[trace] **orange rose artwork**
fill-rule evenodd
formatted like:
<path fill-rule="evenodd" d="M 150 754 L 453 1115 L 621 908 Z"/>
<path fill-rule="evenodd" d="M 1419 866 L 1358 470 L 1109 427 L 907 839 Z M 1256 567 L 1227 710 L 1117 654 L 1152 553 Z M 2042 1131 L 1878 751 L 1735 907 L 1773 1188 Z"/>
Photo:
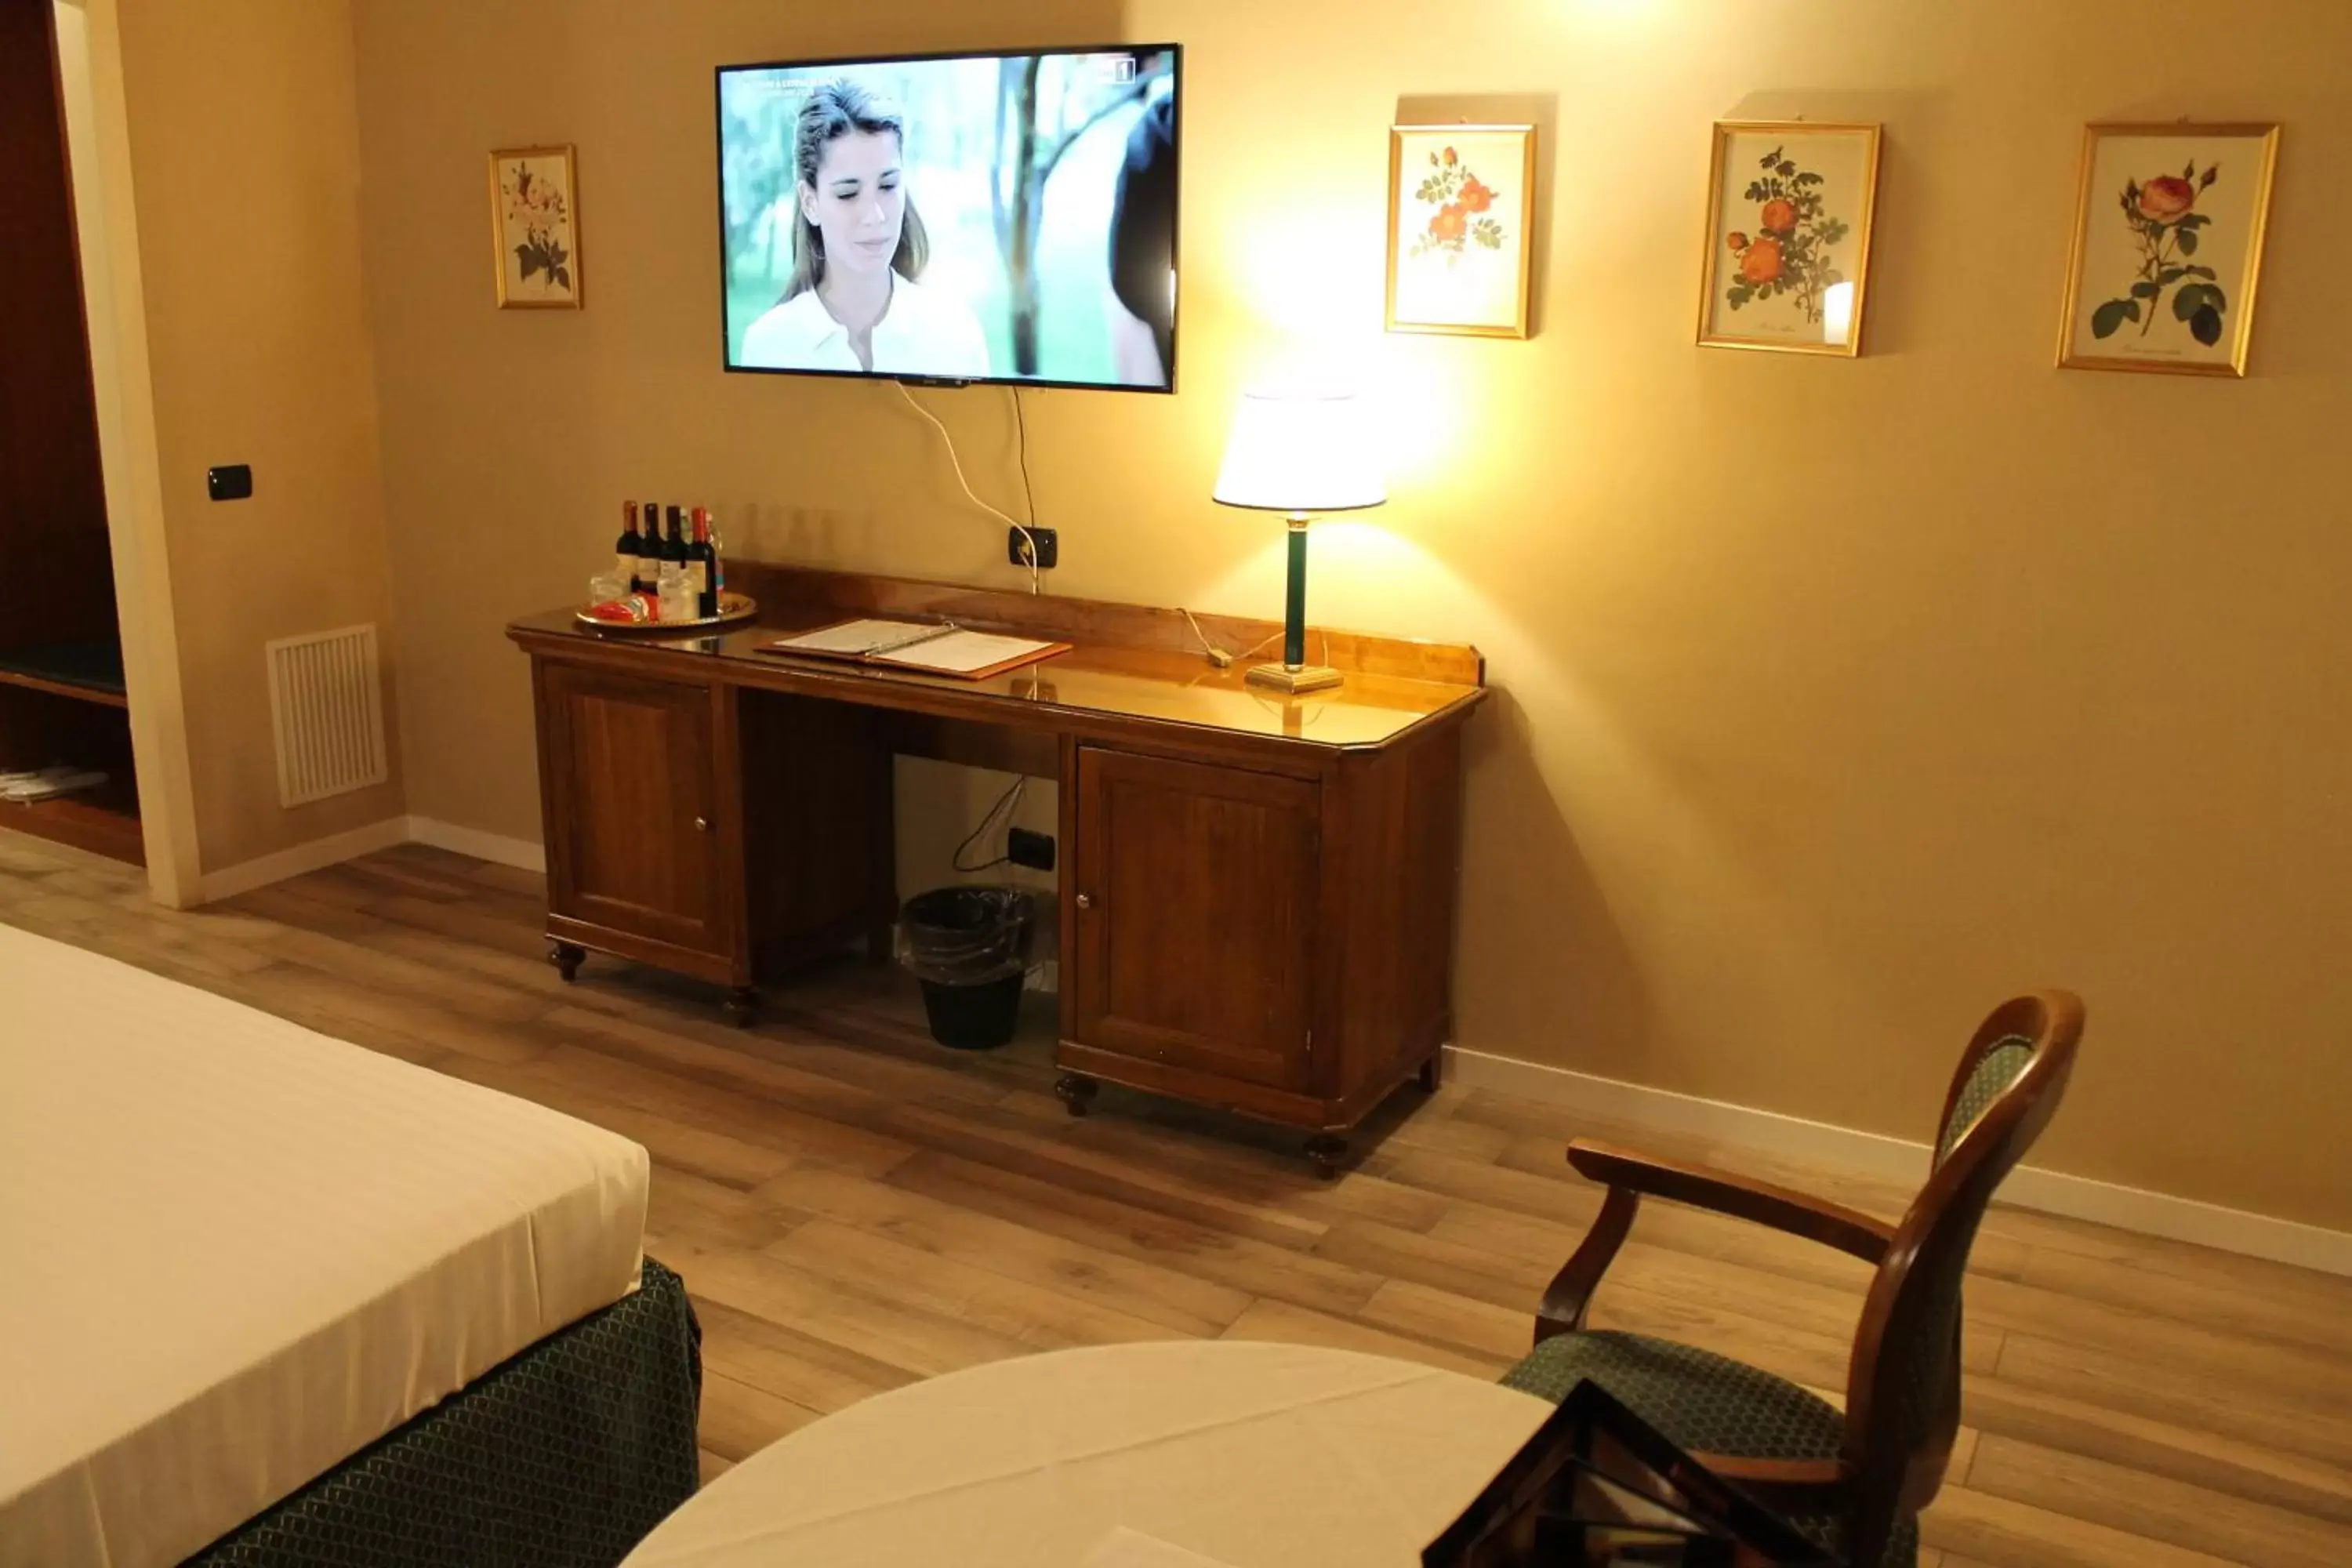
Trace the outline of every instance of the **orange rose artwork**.
<path fill-rule="evenodd" d="M 1409 252 L 1415 257 L 1443 254 L 1449 267 L 1458 263 L 1472 245 L 1492 251 L 1501 251 L 1507 236 L 1505 225 L 1493 212 L 1499 195 L 1463 163 L 1456 148 L 1448 146 L 1429 154 L 1429 170 L 1414 192 L 1415 199 L 1433 209 Z"/>
<path fill-rule="evenodd" d="M 1831 264 L 1830 251 L 1849 234 L 1847 223 L 1827 214 L 1823 177 L 1785 156 L 1785 144 L 1759 159 L 1760 173 L 1746 189 L 1745 198 L 1759 205 L 1755 237 L 1740 229 L 1727 232 L 1726 244 L 1738 258 L 1738 278 L 1725 289 L 1724 301 L 1734 311 L 1753 301 L 1787 296 L 1810 325 L 1821 322 L 1826 289 L 1844 280 L 1843 273 Z"/>

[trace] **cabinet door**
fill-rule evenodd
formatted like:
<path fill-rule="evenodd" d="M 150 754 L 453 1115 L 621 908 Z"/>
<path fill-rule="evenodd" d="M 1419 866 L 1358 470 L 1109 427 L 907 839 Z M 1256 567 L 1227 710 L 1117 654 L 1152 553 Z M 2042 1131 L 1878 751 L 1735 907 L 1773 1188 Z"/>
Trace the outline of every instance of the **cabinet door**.
<path fill-rule="evenodd" d="M 552 913 L 625 934 L 715 956 L 730 951 L 732 931 L 722 890 L 717 783 L 719 694 L 708 686 L 648 679 L 587 667 L 549 662 L 541 671 L 541 765 L 549 854 L 549 899 Z"/>
<path fill-rule="evenodd" d="M 1071 871 L 1075 885 L 1074 1021 L 1077 1043 L 1170 1066 L 1293 1091 L 1307 1088 L 1312 999 L 1312 933 L 1318 881 L 1319 788 L 1312 782 L 1086 747 L 1079 752 L 1076 847 Z"/>

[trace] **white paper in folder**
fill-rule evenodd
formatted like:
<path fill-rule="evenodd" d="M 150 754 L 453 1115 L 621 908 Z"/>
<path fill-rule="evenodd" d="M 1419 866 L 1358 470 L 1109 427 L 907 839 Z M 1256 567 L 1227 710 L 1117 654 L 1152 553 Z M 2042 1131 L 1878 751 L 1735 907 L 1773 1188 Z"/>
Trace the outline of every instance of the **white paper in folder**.
<path fill-rule="evenodd" d="M 769 645 L 779 650 L 850 657 L 876 657 L 953 634 L 952 626 L 936 626 L 870 618 L 848 620 L 782 639 Z"/>
<path fill-rule="evenodd" d="M 1049 642 L 969 631 L 955 631 L 944 636 L 877 656 L 889 664 L 964 674 L 1042 653 L 1055 646 Z"/>

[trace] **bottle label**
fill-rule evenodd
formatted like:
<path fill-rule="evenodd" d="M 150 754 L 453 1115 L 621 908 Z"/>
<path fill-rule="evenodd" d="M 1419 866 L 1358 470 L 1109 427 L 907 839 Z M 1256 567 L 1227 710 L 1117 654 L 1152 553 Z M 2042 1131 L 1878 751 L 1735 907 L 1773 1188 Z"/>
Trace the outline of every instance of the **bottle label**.
<path fill-rule="evenodd" d="M 638 557 L 633 552 L 616 552 L 615 574 L 634 583 L 640 574 Z"/>
<path fill-rule="evenodd" d="M 698 599 L 708 591 L 709 584 L 706 563 L 698 559 L 688 563 L 687 574 L 688 592 Z"/>

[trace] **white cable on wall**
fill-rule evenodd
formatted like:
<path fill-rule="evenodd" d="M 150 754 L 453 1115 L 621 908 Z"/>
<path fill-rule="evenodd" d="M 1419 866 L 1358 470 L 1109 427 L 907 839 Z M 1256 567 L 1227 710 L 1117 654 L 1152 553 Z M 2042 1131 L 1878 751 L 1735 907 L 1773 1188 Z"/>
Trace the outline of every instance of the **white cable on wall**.
<path fill-rule="evenodd" d="M 986 502 L 977 496 L 965 475 L 950 433 L 940 420 L 918 402 L 903 382 L 893 380 L 891 384 L 909 406 L 938 431 L 949 455 L 956 479 L 969 501 L 975 507 L 1003 521 L 1020 533 L 1024 541 L 1028 562 L 1032 595 L 1042 593 L 1036 543 L 1029 525 Z"/>

